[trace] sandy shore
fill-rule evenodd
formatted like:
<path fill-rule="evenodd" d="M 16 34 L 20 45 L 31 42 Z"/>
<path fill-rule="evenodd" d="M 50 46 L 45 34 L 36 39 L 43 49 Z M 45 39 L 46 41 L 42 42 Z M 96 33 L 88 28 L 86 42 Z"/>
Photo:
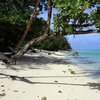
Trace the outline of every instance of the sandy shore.
<path fill-rule="evenodd" d="M 0 62 L 0 100 L 22 100 L 20 99 L 27 100 L 100 100 L 100 83 L 97 83 L 97 81 L 90 78 L 85 74 L 85 72 L 80 69 L 76 66 L 72 65 L 71 64 L 67 62 L 66 58 L 65 58 L 63 53 L 57 52 L 50 52 L 52 53 L 48 55 L 48 52 L 43 52 L 36 54 L 31 53 L 25 54 L 25 56 L 20 58 L 17 63 L 17 65 L 13 66 L 6 65 L 2 65 L 2 62 Z M 13 75 L 17 77 L 11 77 L 8 75 Z"/>

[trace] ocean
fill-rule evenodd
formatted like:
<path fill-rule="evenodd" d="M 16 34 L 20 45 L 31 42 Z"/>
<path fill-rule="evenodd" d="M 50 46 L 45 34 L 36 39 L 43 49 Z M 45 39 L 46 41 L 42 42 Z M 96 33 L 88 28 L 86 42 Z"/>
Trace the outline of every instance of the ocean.
<path fill-rule="evenodd" d="M 87 72 L 88 74 L 91 78 L 100 79 L 100 50 L 90 50 L 92 51 L 86 50 L 87 51 L 83 50 L 85 51 L 79 50 L 81 51 L 77 51 L 79 52 L 79 56 L 72 56 L 72 52 L 67 52 L 67 58 L 71 63 L 76 65 L 80 68 Z"/>
<path fill-rule="evenodd" d="M 71 63 L 75 64 L 80 68 L 86 71 L 90 77 L 97 79 L 98 77 L 100 80 L 100 33 L 95 33 L 91 34 L 77 35 L 74 37 L 72 36 L 74 35 L 71 35 L 65 36 L 70 44 L 73 50 L 77 50 L 79 52 L 79 56 L 72 56 L 72 52 L 69 52 L 67 55 L 67 57 Z"/>

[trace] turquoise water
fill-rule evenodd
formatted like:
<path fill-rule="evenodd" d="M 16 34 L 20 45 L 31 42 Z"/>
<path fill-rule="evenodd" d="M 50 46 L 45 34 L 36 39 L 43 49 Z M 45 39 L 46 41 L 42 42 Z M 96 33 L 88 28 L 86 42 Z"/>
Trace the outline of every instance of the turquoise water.
<path fill-rule="evenodd" d="M 88 51 L 90 50 L 86 51 L 77 51 L 79 52 L 79 56 L 72 56 L 72 52 L 70 52 L 67 54 L 67 58 L 69 58 L 69 61 L 74 64 L 75 64 L 80 68 L 88 72 L 91 77 L 96 78 L 100 78 L 100 51 L 99 50 L 95 51 L 97 50 L 93 51 Z"/>

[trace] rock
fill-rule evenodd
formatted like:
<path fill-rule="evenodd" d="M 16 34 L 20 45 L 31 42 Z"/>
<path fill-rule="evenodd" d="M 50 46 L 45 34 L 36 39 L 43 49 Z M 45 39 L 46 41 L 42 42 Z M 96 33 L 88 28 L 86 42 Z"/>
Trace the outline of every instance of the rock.
<path fill-rule="evenodd" d="M 18 92 L 18 90 L 14 90 L 14 92 Z"/>
<path fill-rule="evenodd" d="M 48 53 L 48 55 L 51 55 L 51 53 Z"/>
<path fill-rule="evenodd" d="M 59 90 L 58 93 L 62 93 L 63 92 Z"/>
<path fill-rule="evenodd" d="M 4 85 L 1 85 L 1 87 L 4 87 Z"/>
<path fill-rule="evenodd" d="M 59 81 L 55 81 L 53 82 L 57 82 Z"/>
<path fill-rule="evenodd" d="M 25 93 L 25 91 L 22 92 Z"/>
<path fill-rule="evenodd" d="M 67 72 L 65 71 L 61 71 L 65 73 Z"/>
<path fill-rule="evenodd" d="M 76 74 L 75 71 L 71 70 L 73 69 L 67 69 L 69 70 L 71 74 Z"/>
<path fill-rule="evenodd" d="M 1 94 L 0 95 L 1 96 L 5 96 L 7 94 L 3 93 Z"/>
<path fill-rule="evenodd" d="M 2 92 L 6 91 L 4 90 L 3 88 Z"/>
<path fill-rule="evenodd" d="M 42 97 L 41 100 L 47 100 L 47 98 L 46 97 Z"/>

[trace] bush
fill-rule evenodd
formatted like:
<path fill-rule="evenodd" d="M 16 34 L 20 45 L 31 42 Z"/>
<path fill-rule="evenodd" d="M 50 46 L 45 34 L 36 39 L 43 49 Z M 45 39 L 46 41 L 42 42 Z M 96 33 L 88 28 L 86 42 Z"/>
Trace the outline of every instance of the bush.
<path fill-rule="evenodd" d="M 41 49 L 53 51 L 62 50 L 67 50 L 71 49 L 70 45 L 66 39 L 62 36 L 52 36 L 54 37 L 51 36 L 49 37 L 43 41 L 38 43 L 34 45 L 36 48 Z"/>

